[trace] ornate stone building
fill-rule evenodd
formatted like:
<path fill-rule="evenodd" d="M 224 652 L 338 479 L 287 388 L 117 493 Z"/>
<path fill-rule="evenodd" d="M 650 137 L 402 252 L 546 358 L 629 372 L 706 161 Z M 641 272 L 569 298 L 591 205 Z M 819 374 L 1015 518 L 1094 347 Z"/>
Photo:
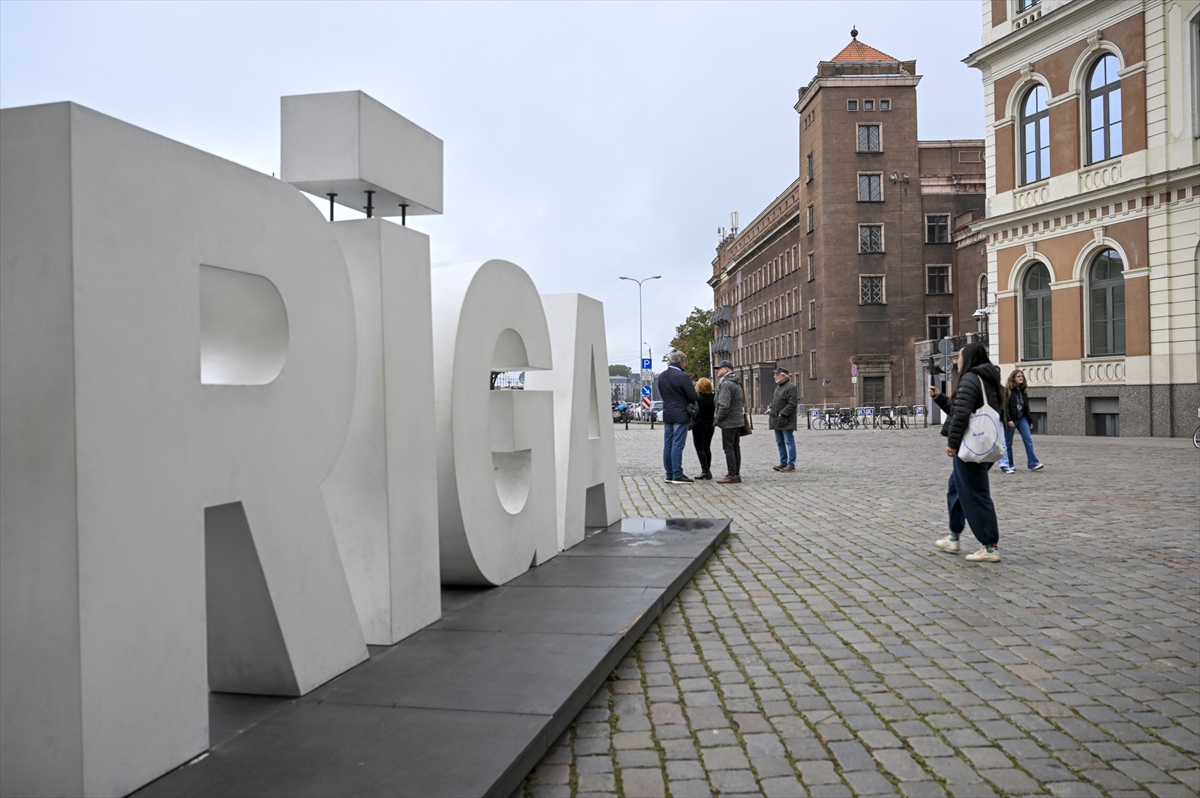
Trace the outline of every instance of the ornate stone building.
<path fill-rule="evenodd" d="M 1020 366 L 1030 382 L 1034 409 L 1050 434 L 1188 435 L 1194 429 L 1200 398 L 1198 255 L 1200 251 L 1200 120 L 1197 116 L 1200 3 L 1196 0 L 983 0 L 983 46 L 965 61 L 983 72 L 987 129 L 987 218 L 970 225 L 986 242 L 990 289 L 996 303 L 990 322 L 992 355 L 1005 373 Z"/>
<path fill-rule="evenodd" d="M 952 234 L 956 218 L 980 216 L 984 199 L 983 140 L 918 142 L 916 61 L 900 61 L 857 40 L 855 30 L 852 41 L 831 60 L 819 63 L 815 77 L 798 94 L 800 176 L 743 230 L 721 235 L 709 282 L 714 291 L 715 357 L 729 357 L 741 372 L 751 406 L 761 412 L 774 392 L 770 372 L 777 363 L 791 370 L 805 404 L 888 405 L 919 403 L 913 341 L 949 336 L 977 328 L 969 310 L 964 317 L 962 296 L 969 306 L 978 295 L 978 274 L 959 285 Z"/>

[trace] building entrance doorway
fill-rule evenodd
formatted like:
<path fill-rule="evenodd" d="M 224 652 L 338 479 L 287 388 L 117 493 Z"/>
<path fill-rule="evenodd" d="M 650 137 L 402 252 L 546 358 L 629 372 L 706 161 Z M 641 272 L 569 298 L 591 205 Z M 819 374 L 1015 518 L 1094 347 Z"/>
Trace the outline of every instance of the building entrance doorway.
<path fill-rule="evenodd" d="M 863 378 L 863 406 L 872 406 L 877 408 L 886 403 L 885 388 L 885 378 L 882 376 L 868 376 Z"/>

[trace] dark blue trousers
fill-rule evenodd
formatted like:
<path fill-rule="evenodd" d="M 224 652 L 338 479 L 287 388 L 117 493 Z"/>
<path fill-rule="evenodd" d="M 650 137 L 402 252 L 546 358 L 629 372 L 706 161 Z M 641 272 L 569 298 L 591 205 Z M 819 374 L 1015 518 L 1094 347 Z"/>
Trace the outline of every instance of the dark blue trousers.
<path fill-rule="evenodd" d="M 947 501 L 950 531 L 954 534 L 960 534 L 964 528 L 964 521 L 970 525 L 971 530 L 982 545 L 998 545 L 999 535 L 997 516 L 990 492 L 988 472 L 993 463 L 974 463 L 964 462 L 956 456 L 953 460 L 953 470 L 948 482 Z"/>

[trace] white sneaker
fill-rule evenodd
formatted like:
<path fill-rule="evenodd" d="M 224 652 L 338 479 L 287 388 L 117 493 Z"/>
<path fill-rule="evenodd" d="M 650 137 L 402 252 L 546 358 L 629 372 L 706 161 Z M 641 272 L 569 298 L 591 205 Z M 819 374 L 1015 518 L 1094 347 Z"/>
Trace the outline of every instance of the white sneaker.
<path fill-rule="evenodd" d="M 1000 469 L 1002 473 L 1007 474 L 1011 474 L 1015 473 L 1015 469 L 1011 467 L 1005 466 L 1001 466 Z"/>
<path fill-rule="evenodd" d="M 1029 468 L 1031 469 L 1029 470 L 1036 471 L 1042 470 L 1045 467 L 1043 463 L 1039 463 Z"/>
<path fill-rule="evenodd" d="M 934 544 L 936 547 L 944 551 L 955 553 L 960 551 L 960 543 L 949 536 L 936 540 Z"/>
<path fill-rule="evenodd" d="M 1000 562 L 1001 559 L 998 552 L 990 551 L 985 547 L 981 547 L 977 552 L 967 555 L 965 559 L 972 562 Z"/>

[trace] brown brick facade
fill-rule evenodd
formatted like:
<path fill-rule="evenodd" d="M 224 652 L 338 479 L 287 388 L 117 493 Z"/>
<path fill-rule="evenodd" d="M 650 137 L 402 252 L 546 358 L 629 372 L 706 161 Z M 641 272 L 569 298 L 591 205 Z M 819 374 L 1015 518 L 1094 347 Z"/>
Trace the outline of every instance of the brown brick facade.
<path fill-rule="evenodd" d="M 817 75 L 800 93 L 799 180 L 740 233 L 720 242 L 711 280 L 718 319 L 729 316 L 729 324 L 716 327 L 717 341 L 728 339 L 729 355 L 743 376 L 751 406 L 761 411 L 770 400 L 769 369 L 779 363 L 793 372 L 804 404 L 913 404 L 916 368 L 912 342 L 928 337 L 931 317 L 948 318 L 950 334 L 978 329 L 972 317 L 978 297 L 978 278 L 987 268 L 974 249 L 962 263 L 953 236 L 956 218 L 983 212 L 984 174 L 983 141 L 918 142 L 915 63 L 895 60 L 862 62 L 839 59 L 819 64 Z M 878 151 L 859 151 L 859 130 L 864 125 L 878 127 Z M 789 250 L 794 252 L 795 267 L 778 275 L 769 265 Z M 942 242 L 926 241 L 927 218 L 942 217 Z M 863 226 L 878 227 L 879 252 L 860 252 L 861 239 L 876 240 Z M 875 150 L 875 131 L 863 132 L 869 150 Z M 851 366 L 859 368 L 860 380 L 851 381 Z"/>

